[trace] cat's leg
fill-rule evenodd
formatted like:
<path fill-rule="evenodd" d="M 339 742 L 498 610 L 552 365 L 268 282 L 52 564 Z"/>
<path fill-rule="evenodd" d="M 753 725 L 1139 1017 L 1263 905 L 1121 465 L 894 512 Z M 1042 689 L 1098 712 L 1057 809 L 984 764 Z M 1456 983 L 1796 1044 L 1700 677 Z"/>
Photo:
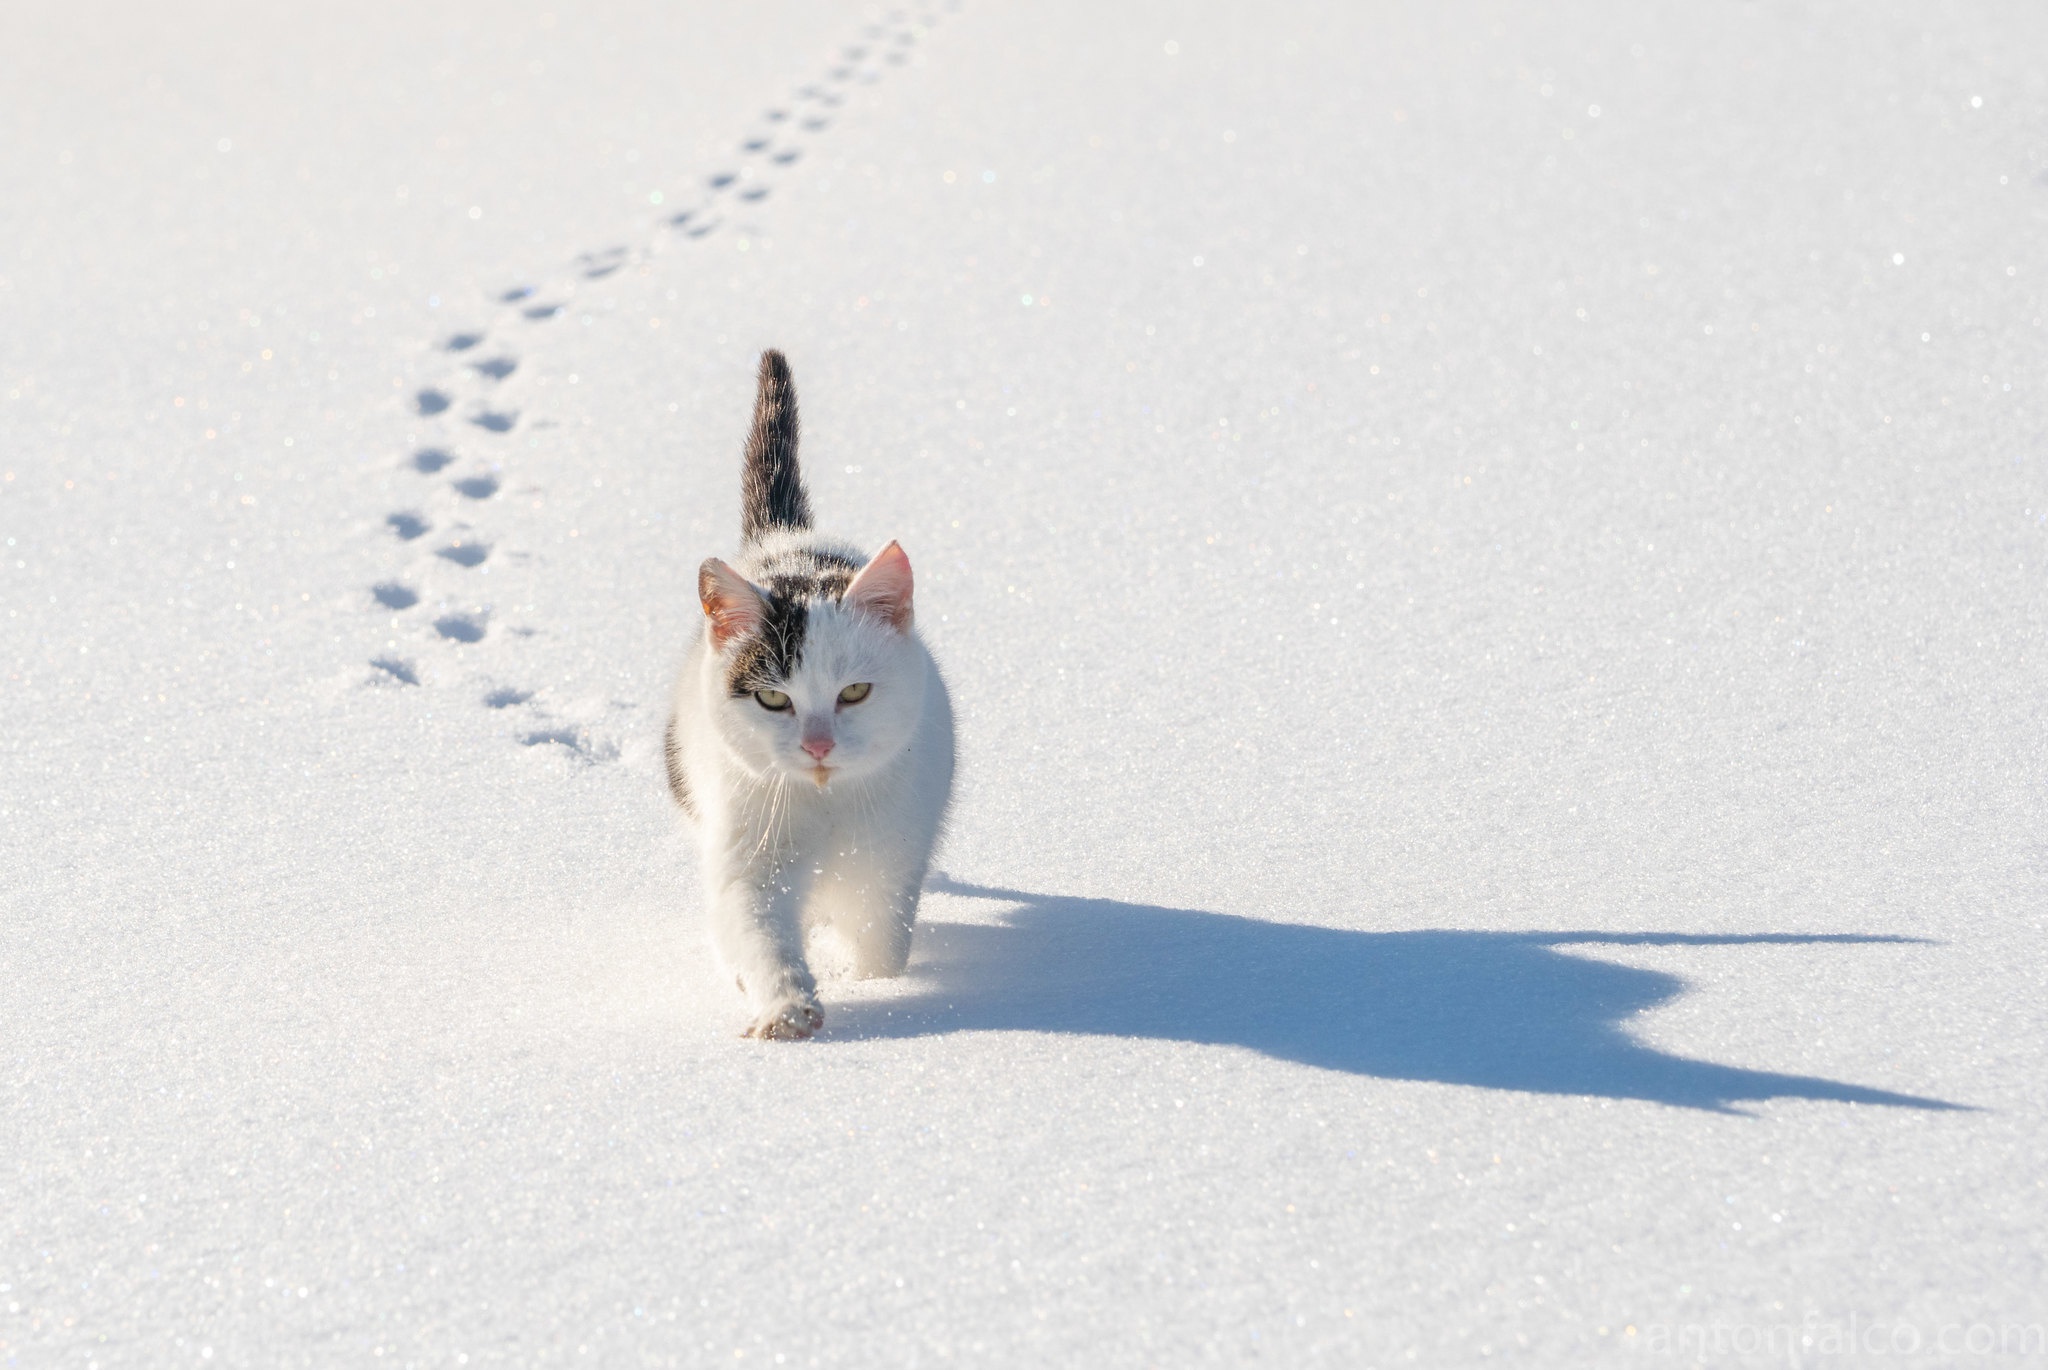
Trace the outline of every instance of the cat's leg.
<path fill-rule="evenodd" d="M 944 767 L 931 766 L 901 777 L 889 788 L 877 787 L 876 799 L 840 829 L 842 842 L 831 869 L 839 897 L 834 923 L 851 949 L 854 975 L 863 978 L 899 976 L 907 966 L 923 882 L 936 846 L 950 782 L 950 741 L 944 749 Z"/>
<path fill-rule="evenodd" d="M 744 1035 L 766 1039 L 794 1040 L 809 1037 L 823 1025 L 823 1014 L 817 1002 L 815 980 L 803 957 L 799 914 L 803 895 L 785 871 L 743 863 L 719 861 L 707 878 L 707 903 L 713 949 L 735 978 L 748 1003 L 751 1021 Z"/>
<path fill-rule="evenodd" d="M 887 852 L 864 846 L 848 850 L 832 859 L 814 889 L 834 935 L 849 956 L 851 973 L 858 978 L 892 977 L 901 973 L 908 962 L 925 865 L 922 852 Z"/>
<path fill-rule="evenodd" d="M 855 975 L 861 978 L 894 977 L 904 972 L 910 954 L 923 873 L 921 869 L 910 877 L 899 871 L 870 889 L 857 927 L 852 930 Z"/>

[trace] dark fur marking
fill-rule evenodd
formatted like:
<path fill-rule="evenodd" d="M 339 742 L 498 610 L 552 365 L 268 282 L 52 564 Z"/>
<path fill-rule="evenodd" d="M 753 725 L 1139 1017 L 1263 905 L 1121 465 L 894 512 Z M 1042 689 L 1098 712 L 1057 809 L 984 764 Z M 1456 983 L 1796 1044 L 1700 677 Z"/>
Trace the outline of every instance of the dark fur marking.
<path fill-rule="evenodd" d="M 762 632 L 743 641 L 737 649 L 725 676 L 729 693 L 736 698 L 786 684 L 801 662 L 811 604 L 839 601 L 861 565 L 856 560 L 828 550 L 804 549 L 790 555 L 786 561 L 800 563 L 800 568 L 786 566 L 761 578 L 762 588 L 767 591 L 766 612 Z"/>
<path fill-rule="evenodd" d="M 795 393 L 788 363 L 781 353 L 771 349 L 761 354 L 756 404 L 743 462 L 742 527 L 744 541 L 753 542 L 775 527 L 802 530 L 812 527 L 812 516 L 798 461 L 800 427 Z"/>
<path fill-rule="evenodd" d="M 665 758 L 668 783 L 673 799 L 684 811 L 694 817 L 695 810 L 687 778 L 682 766 L 681 748 L 677 730 L 677 720 L 672 717 L 668 724 L 665 735 Z"/>
<path fill-rule="evenodd" d="M 741 697 L 762 689 L 778 688 L 788 680 L 800 662 L 807 623 L 808 605 L 804 598 L 781 595 L 771 584 L 762 631 L 741 643 L 727 672 L 727 687 L 732 697 Z"/>
<path fill-rule="evenodd" d="M 860 567 L 847 559 L 828 553 L 806 551 L 802 555 L 813 564 L 802 569 L 778 570 L 766 576 L 767 586 L 775 596 L 794 598 L 814 602 L 824 600 L 839 601 Z"/>

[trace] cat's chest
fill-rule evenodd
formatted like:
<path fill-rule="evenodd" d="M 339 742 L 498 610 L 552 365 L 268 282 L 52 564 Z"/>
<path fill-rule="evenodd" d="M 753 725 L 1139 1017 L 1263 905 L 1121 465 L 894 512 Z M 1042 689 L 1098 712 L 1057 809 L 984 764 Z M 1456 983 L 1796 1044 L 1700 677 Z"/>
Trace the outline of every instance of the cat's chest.
<path fill-rule="evenodd" d="M 886 822 L 886 806 L 878 804 L 876 795 L 851 789 L 810 791 L 786 782 L 783 787 L 769 785 L 736 787 L 727 805 L 724 826 L 767 836 L 778 845 L 813 845 L 865 833 Z"/>
<path fill-rule="evenodd" d="M 872 796 L 848 790 L 818 794 L 812 813 L 809 830 L 814 839 L 829 843 L 858 837 L 876 828 L 879 815 Z"/>

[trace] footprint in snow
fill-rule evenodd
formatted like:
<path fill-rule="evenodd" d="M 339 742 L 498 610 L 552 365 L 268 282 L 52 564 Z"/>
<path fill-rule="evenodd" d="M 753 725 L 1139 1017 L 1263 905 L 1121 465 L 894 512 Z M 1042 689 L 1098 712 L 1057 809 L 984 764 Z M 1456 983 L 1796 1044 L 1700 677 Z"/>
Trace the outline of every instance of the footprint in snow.
<path fill-rule="evenodd" d="M 472 363 L 472 369 L 491 380 L 501 380 L 509 376 L 516 370 L 518 363 L 516 359 L 509 357 L 497 357 Z"/>
<path fill-rule="evenodd" d="M 483 542 L 458 540 L 437 550 L 436 555 L 459 566 L 472 569 L 480 565 L 490 556 L 491 547 Z"/>
<path fill-rule="evenodd" d="M 456 352 L 463 351 L 473 348 L 483 340 L 483 335 L 478 333 L 457 333 L 449 337 L 443 345 L 445 350 Z"/>
<path fill-rule="evenodd" d="M 413 662 L 390 656 L 379 656 L 370 662 L 371 667 L 382 675 L 372 677 L 374 683 L 417 686 L 420 682 Z"/>
<path fill-rule="evenodd" d="M 448 614 L 436 619 L 433 626 L 442 638 L 464 644 L 473 644 L 482 640 L 486 633 L 487 617 L 482 611 Z"/>
<path fill-rule="evenodd" d="M 416 539 L 429 531 L 432 525 L 416 513 L 408 511 L 399 511 L 387 515 L 385 522 L 396 534 L 400 540 L 409 541 Z"/>
<path fill-rule="evenodd" d="M 626 247 L 618 246 L 598 252 L 581 254 L 578 259 L 584 277 L 591 280 L 602 279 L 615 272 L 626 263 L 628 253 Z"/>
<path fill-rule="evenodd" d="M 502 434 L 511 430 L 517 422 L 518 411 L 493 411 L 485 410 L 473 415 L 468 421 L 475 426 L 482 428 L 489 432 Z"/>
<path fill-rule="evenodd" d="M 523 734 L 520 739 L 523 745 L 534 746 L 549 744 L 558 744 L 568 747 L 572 750 L 580 750 L 580 740 L 571 729 L 548 729 Z"/>
<path fill-rule="evenodd" d="M 616 744 L 594 739 L 582 728 L 554 727 L 519 734 L 518 740 L 525 747 L 560 746 L 585 763 L 596 764 L 616 759 L 620 752 Z"/>
<path fill-rule="evenodd" d="M 408 586 L 395 582 L 385 582 L 372 587 L 373 597 L 378 604 L 394 611 L 408 609 L 418 603 L 419 595 Z"/>
<path fill-rule="evenodd" d="M 434 416 L 448 409 L 452 402 L 450 397 L 438 390 L 429 388 L 420 390 L 415 397 L 417 412 L 422 416 Z"/>
<path fill-rule="evenodd" d="M 489 498 L 500 489 L 499 481 L 488 473 L 455 480 L 450 484 L 460 494 L 472 500 L 481 500 Z"/>
<path fill-rule="evenodd" d="M 422 474 L 435 474 L 454 462 L 454 455 L 445 450 L 437 448 L 426 448 L 415 453 L 410 461 L 415 470 Z"/>

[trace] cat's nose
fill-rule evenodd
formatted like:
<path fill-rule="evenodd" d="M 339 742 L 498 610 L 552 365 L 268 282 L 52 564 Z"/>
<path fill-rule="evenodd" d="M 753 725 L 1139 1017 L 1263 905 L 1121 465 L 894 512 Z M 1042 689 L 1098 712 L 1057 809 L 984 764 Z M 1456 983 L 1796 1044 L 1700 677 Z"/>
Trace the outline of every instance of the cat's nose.
<path fill-rule="evenodd" d="M 834 748 L 835 743 L 831 737 L 806 737 L 801 743 L 802 749 L 822 763 Z"/>

